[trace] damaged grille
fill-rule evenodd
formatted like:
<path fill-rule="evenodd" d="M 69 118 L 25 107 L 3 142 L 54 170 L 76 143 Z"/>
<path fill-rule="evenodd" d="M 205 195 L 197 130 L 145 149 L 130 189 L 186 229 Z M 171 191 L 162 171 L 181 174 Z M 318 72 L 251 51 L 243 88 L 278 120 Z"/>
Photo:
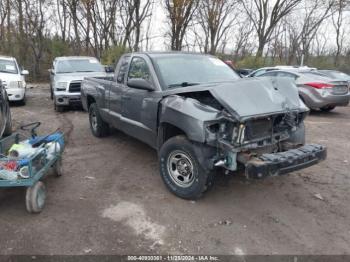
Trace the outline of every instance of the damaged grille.
<path fill-rule="evenodd" d="M 270 135 L 271 135 L 272 129 L 272 123 L 270 119 L 260 119 L 256 120 L 249 122 L 246 124 L 245 135 L 246 140 L 250 140 L 254 139 L 254 140 L 259 138 L 266 137 Z"/>
<path fill-rule="evenodd" d="M 244 139 L 242 144 L 245 145 L 253 143 L 257 143 L 258 146 L 261 146 L 281 141 L 287 139 L 289 136 L 289 132 L 296 129 L 297 126 L 302 119 L 303 116 L 298 114 L 294 112 L 287 112 L 289 113 L 275 115 L 265 118 L 251 120 L 246 122 L 245 125 Z"/>

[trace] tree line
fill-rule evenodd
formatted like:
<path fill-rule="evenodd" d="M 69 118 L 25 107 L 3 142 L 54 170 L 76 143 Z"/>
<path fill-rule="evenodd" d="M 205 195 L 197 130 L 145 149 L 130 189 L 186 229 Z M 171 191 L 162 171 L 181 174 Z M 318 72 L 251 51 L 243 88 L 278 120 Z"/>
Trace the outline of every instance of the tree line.
<path fill-rule="evenodd" d="M 307 64 L 323 67 L 332 67 L 350 71 L 350 0 L 1 0 L 0 5 L 0 54 L 15 56 L 22 65 L 30 70 L 33 80 L 39 80 L 47 77 L 46 71 L 50 66 L 54 57 L 65 55 L 93 55 L 107 64 L 113 64 L 122 53 L 130 51 L 142 51 L 156 49 L 194 51 L 212 54 L 223 58 L 237 61 L 238 65 L 248 67 L 255 67 L 272 64 L 298 64 L 303 60 Z"/>

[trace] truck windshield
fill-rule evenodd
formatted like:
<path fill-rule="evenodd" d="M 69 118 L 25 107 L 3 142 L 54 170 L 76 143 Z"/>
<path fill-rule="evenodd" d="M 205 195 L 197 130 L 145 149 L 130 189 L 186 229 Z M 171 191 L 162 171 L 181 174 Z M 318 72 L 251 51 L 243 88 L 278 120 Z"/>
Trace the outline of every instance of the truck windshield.
<path fill-rule="evenodd" d="M 86 72 L 104 72 L 104 67 L 95 59 L 69 59 L 71 60 L 66 60 L 58 61 L 56 67 L 56 73 L 60 74 L 61 73 L 65 73 Z"/>
<path fill-rule="evenodd" d="M 6 73 L 17 74 L 18 72 L 18 70 L 15 62 L 10 60 L 2 59 L 0 59 L 0 72 Z"/>
<path fill-rule="evenodd" d="M 220 60 L 216 58 L 202 55 L 180 55 L 170 55 L 154 56 L 153 59 L 157 69 L 164 84 L 167 88 L 171 88 L 184 87 L 199 84 L 215 82 L 222 82 L 235 80 L 241 78 L 230 67 Z"/>

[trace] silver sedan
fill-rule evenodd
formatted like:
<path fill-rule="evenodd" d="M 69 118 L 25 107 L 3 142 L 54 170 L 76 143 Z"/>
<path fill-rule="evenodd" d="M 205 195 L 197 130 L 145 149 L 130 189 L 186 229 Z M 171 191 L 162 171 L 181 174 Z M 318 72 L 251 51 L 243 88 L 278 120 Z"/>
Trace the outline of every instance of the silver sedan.
<path fill-rule="evenodd" d="M 311 109 L 319 109 L 323 111 L 329 111 L 333 110 L 337 106 L 348 106 L 350 97 L 349 88 L 349 84 L 347 81 L 334 79 L 327 77 L 323 74 L 316 71 L 311 70 L 303 71 L 273 70 L 275 71 L 266 72 L 258 77 L 286 77 L 290 78 L 294 80 L 298 88 L 300 97 L 307 106 Z"/>

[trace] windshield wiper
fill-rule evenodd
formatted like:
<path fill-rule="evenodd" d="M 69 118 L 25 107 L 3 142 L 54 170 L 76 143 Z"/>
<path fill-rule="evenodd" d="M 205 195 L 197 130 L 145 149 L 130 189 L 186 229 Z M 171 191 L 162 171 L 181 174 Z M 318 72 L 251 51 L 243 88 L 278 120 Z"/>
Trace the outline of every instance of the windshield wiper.
<path fill-rule="evenodd" d="M 172 84 L 168 85 L 169 88 L 176 87 L 184 87 L 198 85 L 201 83 L 184 82 L 183 82 L 181 83 Z"/>

